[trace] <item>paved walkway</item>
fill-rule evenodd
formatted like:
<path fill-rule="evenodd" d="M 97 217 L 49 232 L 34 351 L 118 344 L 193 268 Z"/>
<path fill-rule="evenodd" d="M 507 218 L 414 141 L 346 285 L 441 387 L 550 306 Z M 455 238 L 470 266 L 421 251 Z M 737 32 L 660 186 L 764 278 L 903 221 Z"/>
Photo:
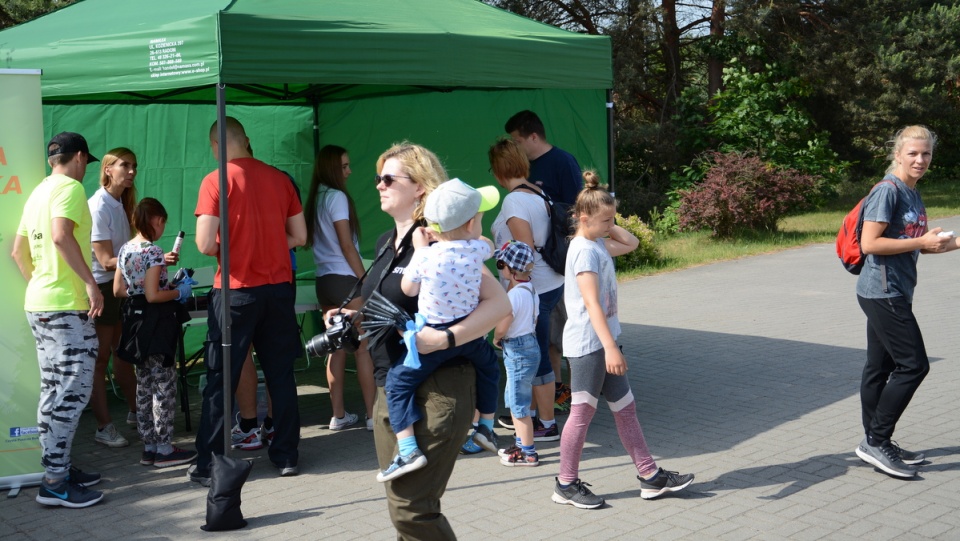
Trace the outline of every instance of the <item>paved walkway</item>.
<path fill-rule="evenodd" d="M 895 480 L 862 463 L 853 452 L 860 439 L 858 385 L 864 354 L 864 318 L 854 299 L 855 278 L 843 271 L 830 245 L 816 246 L 701 267 L 620 284 L 620 306 L 631 377 L 647 439 L 662 467 L 698 475 L 688 492 L 652 501 L 641 500 L 635 471 L 620 444 L 605 403 L 591 425 L 580 476 L 609 503 L 592 512 L 551 503 L 550 496 L 558 466 L 558 443 L 540 444 L 540 468 L 504 468 L 489 454 L 461 458 L 444 497 L 444 510 L 461 539 L 762 539 L 960 539 L 960 421 L 955 404 L 960 388 L 960 291 L 955 280 L 960 255 L 923 256 L 915 305 L 934 367 L 898 427 L 897 438 L 905 447 L 924 451 L 929 459 L 915 481 Z M 261 451 L 243 493 L 243 510 L 251 525 L 228 536 L 232 539 L 393 539 L 382 488 L 374 479 L 376 464 L 371 435 L 361 428 L 335 433 L 322 428 L 331 414 L 317 363 L 300 377 L 304 424 L 300 477 L 279 479 Z M 104 474 L 105 501 L 85 510 L 49 509 L 35 503 L 36 487 L 0 504 L 0 538 L 64 541 L 113 538 L 154 540 L 214 537 L 203 532 L 206 490 L 186 481 L 184 468 L 162 470 L 138 466 L 139 448 L 107 449 L 92 443 L 92 417 L 86 415 L 74 448 L 75 463 Z M 347 399 L 355 412 L 361 402 L 351 381 Z M 960 217 L 939 222 L 947 229 L 960 230 Z M 121 418 L 123 406 L 117 401 L 115 418 Z M 181 431 L 183 443 L 192 444 L 192 437 Z M 135 438 L 134 429 L 122 428 L 128 438 Z"/>

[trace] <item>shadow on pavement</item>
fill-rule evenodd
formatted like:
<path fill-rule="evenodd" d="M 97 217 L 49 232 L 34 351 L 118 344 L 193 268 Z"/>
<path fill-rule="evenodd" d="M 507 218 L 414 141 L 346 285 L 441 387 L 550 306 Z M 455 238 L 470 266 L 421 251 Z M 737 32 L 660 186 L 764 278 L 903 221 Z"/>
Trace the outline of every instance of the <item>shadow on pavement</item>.
<path fill-rule="evenodd" d="M 621 343 L 630 367 L 629 374 L 638 403 L 638 414 L 654 455 L 669 457 L 693 456 L 728 450 L 756 436 L 842 400 L 854 399 L 849 411 L 851 427 L 857 429 L 860 417 L 858 395 L 865 350 L 789 340 L 622 323 Z M 593 421 L 612 421 L 608 415 L 600 414 Z"/>

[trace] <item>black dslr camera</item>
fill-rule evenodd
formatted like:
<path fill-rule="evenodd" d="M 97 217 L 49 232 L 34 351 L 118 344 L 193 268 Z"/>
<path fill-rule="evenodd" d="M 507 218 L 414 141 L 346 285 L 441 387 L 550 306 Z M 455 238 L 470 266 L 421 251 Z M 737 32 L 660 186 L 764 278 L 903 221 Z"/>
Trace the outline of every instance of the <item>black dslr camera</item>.
<path fill-rule="evenodd" d="M 311 338 L 307 343 L 305 347 L 308 354 L 315 357 L 322 357 L 341 349 L 349 353 L 355 352 L 360 344 L 360 336 L 350 317 L 344 314 L 338 313 L 329 319 L 326 331 Z"/>

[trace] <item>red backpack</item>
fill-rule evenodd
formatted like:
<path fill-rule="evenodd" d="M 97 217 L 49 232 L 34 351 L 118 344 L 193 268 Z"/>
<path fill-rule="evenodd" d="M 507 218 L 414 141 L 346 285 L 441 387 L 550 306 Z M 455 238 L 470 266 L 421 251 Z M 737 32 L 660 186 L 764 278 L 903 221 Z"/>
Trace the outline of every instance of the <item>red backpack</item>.
<path fill-rule="evenodd" d="M 836 251 L 845 269 L 852 274 L 859 275 L 863 267 L 865 259 L 860 243 L 864 218 L 863 213 L 863 206 L 869 194 L 865 197 L 844 217 L 836 241 Z M 891 180 L 884 180 L 876 184 L 871 190 L 870 194 L 878 186 L 886 182 L 896 186 Z"/>

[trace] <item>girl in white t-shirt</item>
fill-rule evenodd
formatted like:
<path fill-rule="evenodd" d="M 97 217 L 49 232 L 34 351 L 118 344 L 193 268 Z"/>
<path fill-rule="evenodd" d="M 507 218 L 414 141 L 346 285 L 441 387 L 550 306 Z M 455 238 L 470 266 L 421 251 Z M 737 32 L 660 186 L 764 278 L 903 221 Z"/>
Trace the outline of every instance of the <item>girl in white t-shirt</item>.
<path fill-rule="evenodd" d="M 308 228 L 307 245 L 311 246 L 316 267 L 316 294 L 323 313 L 340 307 L 364 271 L 358 243 L 360 227 L 353 201 L 346 189 L 346 182 L 351 173 L 349 157 L 345 148 L 328 144 L 322 148 L 317 156 L 304 214 L 312 218 Z M 343 396 L 346 352 L 339 350 L 329 355 L 327 362 L 327 376 L 333 415 L 329 426 L 330 430 L 341 430 L 358 423 L 358 416 L 345 410 Z M 372 430 L 372 410 L 375 391 L 372 361 L 364 340 L 354 354 L 357 374 L 365 404 L 367 430 Z M 364 300 L 356 295 L 345 308 L 358 311 Z"/>
<path fill-rule="evenodd" d="M 685 488 L 693 481 L 694 475 L 666 471 L 658 467 L 648 449 L 637 417 L 635 400 L 626 374 L 628 367 L 624 356 L 616 341 L 621 331 L 617 313 L 617 282 L 612 258 L 632 251 L 640 245 L 638 239 L 626 230 L 614 224 L 616 205 L 614 198 L 600 185 L 598 176 L 590 170 L 584 173 L 584 188 L 576 200 L 574 213 L 577 231 L 570 243 L 566 260 L 564 298 L 568 318 L 563 332 L 563 349 L 570 363 L 572 395 L 571 412 L 561 437 L 560 454 L 560 470 L 552 497 L 554 502 L 587 509 L 600 507 L 604 502 L 603 498 L 594 495 L 578 477 L 580 460 L 587 432 L 602 393 L 614 417 L 618 434 L 639 473 L 641 498 L 650 499 Z"/>

